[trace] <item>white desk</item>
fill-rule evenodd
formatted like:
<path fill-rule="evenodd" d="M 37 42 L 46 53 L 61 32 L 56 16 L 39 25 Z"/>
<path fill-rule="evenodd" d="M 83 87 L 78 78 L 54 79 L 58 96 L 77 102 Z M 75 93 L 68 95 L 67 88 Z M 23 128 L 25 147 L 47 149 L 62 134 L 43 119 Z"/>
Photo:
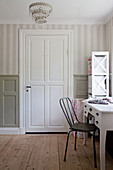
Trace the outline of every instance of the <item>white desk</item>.
<path fill-rule="evenodd" d="M 102 104 L 89 104 L 89 103 L 85 101 L 84 104 L 84 116 L 87 117 L 89 113 L 90 114 L 95 117 L 95 124 L 100 130 L 100 168 L 101 170 L 105 170 L 105 148 L 106 134 L 107 130 L 113 130 L 113 104 L 104 105 Z"/>

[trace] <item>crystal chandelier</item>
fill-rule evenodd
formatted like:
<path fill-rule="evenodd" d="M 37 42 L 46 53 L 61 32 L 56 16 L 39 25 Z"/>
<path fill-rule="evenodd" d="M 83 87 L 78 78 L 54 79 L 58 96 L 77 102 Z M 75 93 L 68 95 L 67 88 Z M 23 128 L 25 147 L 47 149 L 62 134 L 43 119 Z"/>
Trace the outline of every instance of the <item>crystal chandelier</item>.
<path fill-rule="evenodd" d="M 32 15 L 32 16 L 36 23 L 41 24 L 48 22 L 47 21 L 47 17 L 50 16 L 50 12 L 51 13 L 53 9 L 51 5 L 47 3 L 41 2 L 35 2 L 37 3 L 33 3 L 29 6 L 29 10 Z"/>

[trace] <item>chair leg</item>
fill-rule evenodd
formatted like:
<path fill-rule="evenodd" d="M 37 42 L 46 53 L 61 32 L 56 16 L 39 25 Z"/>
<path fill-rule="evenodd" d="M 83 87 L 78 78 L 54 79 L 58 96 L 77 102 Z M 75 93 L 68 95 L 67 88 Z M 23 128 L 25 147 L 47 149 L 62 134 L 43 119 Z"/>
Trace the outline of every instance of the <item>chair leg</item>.
<path fill-rule="evenodd" d="M 76 142 L 77 132 L 75 130 L 75 142 L 74 149 L 76 152 Z"/>
<path fill-rule="evenodd" d="M 93 144 L 94 156 L 94 167 L 97 168 L 96 153 L 95 142 L 95 131 L 93 134 Z"/>
<path fill-rule="evenodd" d="M 67 148 L 68 146 L 69 135 L 71 131 L 69 132 L 68 132 L 66 145 L 64 158 L 64 161 L 66 161 Z"/>

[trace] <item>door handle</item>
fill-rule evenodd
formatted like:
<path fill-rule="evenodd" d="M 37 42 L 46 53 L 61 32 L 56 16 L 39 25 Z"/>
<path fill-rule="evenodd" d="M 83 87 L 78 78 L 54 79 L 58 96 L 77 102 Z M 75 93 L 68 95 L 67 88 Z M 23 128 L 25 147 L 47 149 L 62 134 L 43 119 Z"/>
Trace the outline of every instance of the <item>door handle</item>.
<path fill-rule="evenodd" d="M 27 88 L 31 88 L 31 86 L 29 85 L 27 86 L 25 87 Z"/>

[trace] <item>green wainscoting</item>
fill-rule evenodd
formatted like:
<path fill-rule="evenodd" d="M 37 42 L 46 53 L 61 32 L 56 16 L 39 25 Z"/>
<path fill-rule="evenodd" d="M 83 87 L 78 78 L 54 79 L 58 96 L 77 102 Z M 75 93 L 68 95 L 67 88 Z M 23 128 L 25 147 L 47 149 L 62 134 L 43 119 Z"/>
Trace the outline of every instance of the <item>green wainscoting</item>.
<path fill-rule="evenodd" d="M 19 120 L 18 116 L 19 118 L 18 112 L 19 114 L 18 110 L 19 106 L 18 108 L 19 98 L 19 87 L 18 83 L 19 81 L 19 77 L 17 76 L 4 75 L 0 75 L 0 127 L 18 127 L 19 125 Z"/>

